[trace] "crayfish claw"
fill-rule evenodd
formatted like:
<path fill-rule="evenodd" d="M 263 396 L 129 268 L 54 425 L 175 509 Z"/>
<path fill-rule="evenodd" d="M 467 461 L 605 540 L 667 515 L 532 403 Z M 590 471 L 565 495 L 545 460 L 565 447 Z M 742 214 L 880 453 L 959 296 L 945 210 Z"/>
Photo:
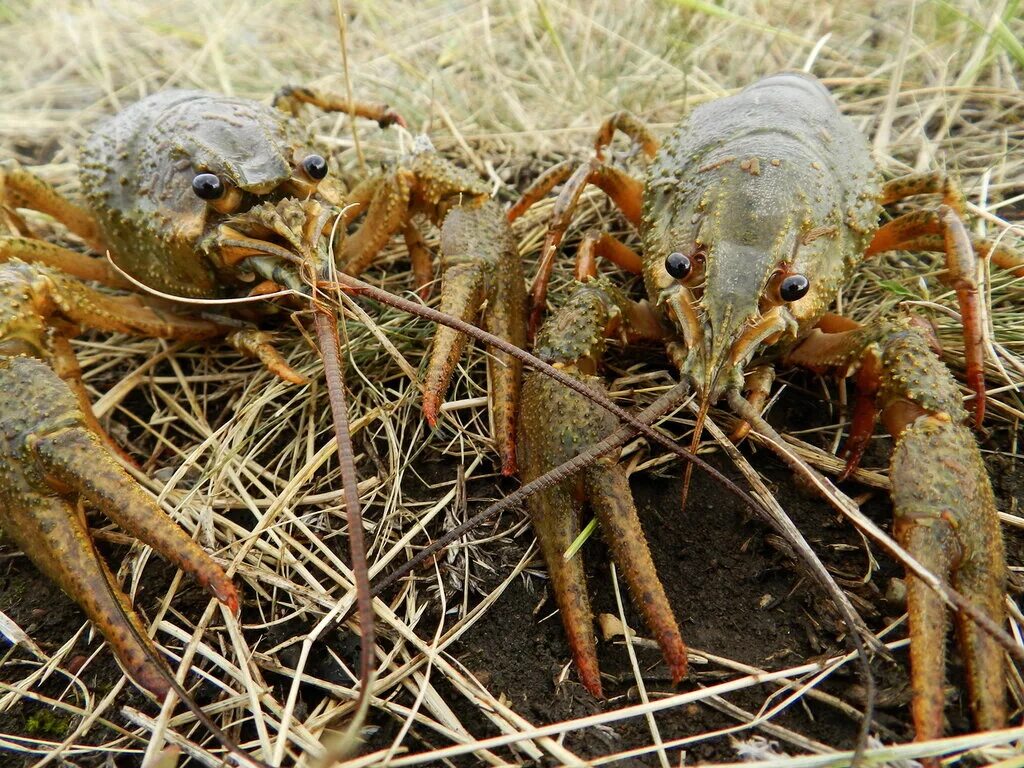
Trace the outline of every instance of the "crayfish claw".
<path fill-rule="evenodd" d="M 520 257 L 516 243 L 502 211 L 495 203 L 488 201 L 477 206 L 453 208 L 441 226 L 441 250 L 447 267 L 442 278 L 440 310 L 471 324 L 479 315 L 486 330 L 520 347 L 525 345 L 525 296 Z M 502 464 L 502 474 L 510 475 L 516 472 L 516 417 L 521 390 L 522 362 L 506 353 L 493 349 L 488 359 L 489 396 L 493 439 Z M 442 325 L 435 334 L 424 385 L 423 412 L 431 426 L 435 426 L 442 401 L 449 388 L 454 370 L 468 342 L 467 335 Z"/>
<path fill-rule="evenodd" d="M 581 509 L 586 501 L 594 512 L 617 565 L 623 574 L 634 602 L 661 649 L 674 683 L 686 676 L 687 651 L 649 551 L 633 500 L 624 468 L 606 457 L 583 469 L 579 476 L 570 477 L 532 495 L 529 505 L 532 522 L 544 556 L 581 682 L 594 696 L 602 696 L 593 629 L 593 621 L 580 554 L 565 555 L 579 534 Z M 525 377 L 519 439 L 520 468 L 525 483 L 570 459 L 615 430 L 616 419 L 580 395 L 537 373 Z M 599 379 L 576 374 L 593 386 L 600 386 Z"/>
<path fill-rule="evenodd" d="M 131 678 L 161 699 L 169 690 L 168 676 L 156 648 L 92 542 L 80 502 L 87 502 L 186 572 L 235 613 L 239 608 L 238 594 L 231 580 L 204 550 L 167 517 L 124 470 L 98 436 L 90 430 L 73 394 L 45 363 L 34 358 L 20 356 L 0 359 L 0 388 L 6 394 L 0 420 L 0 525 L 37 567 L 62 588 L 100 629 Z"/>
<path fill-rule="evenodd" d="M 968 427 L 928 415 L 904 429 L 892 459 L 891 475 L 896 516 L 895 531 L 898 542 L 944 583 L 948 582 L 998 626 L 1004 622 L 1005 563 L 994 499 L 981 458 Z M 943 729 L 945 666 L 946 608 L 939 596 L 919 579 L 909 575 L 907 585 L 910 622 L 913 713 L 918 740 L 941 737 Z M 967 672 L 968 697 L 977 727 L 986 730 L 1004 727 L 1007 717 L 1003 650 L 995 639 L 964 614 L 956 614 L 957 635 Z"/>

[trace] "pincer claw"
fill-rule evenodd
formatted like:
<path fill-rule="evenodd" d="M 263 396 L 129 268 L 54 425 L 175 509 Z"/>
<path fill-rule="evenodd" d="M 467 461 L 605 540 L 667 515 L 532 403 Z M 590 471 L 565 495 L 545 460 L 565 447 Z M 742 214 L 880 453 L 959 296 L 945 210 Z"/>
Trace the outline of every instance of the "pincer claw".
<path fill-rule="evenodd" d="M 990 484 L 974 440 L 966 426 L 927 415 L 905 429 L 892 458 L 891 472 L 895 513 L 895 533 L 899 544 L 944 582 L 949 582 L 999 626 L 1004 621 L 1005 565 L 998 518 Z M 907 584 L 908 609 L 910 617 L 913 705 L 916 734 L 919 741 L 942 736 L 943 726 L 947 610 L 941 599 L 922 581 L 910 575 Z M 956 615 L 957 634 L 966 670 L 969 701 L 977 727 L 985 731 L 1004 727 L 1007 718 L 1003 651 L 998 642 L 964 614 Z"/>
<path fill-rule="evenodd" d="M 88 530 L 80 501 L 101 509 L 109 518 L 192 576 L 235 614 L 240 606 L 236 588 L 218 564 L 164 514 L 122 468 L 101 441 L 89 428 L 74 396 L 48 366 L 34 358 L 17 356 L 0 359 L 0 390 L 6 394 L 0 413 L 0 526 L 44 574 L 60 585 L 102 632 L 131 678 L 162 700 L 169 690 L 168 675 L 155 647 L 105 562 L 99 557 Z"/>
<path fill-rule="evenodd" d="M 624 469 L 607 457 L 586 468 L 577 476 L 561 481 L 530 498 L 530 514 L 546 563 L 582 684 L 596 697 L 603 696 L 593 631 L 593 619 L 580 555 L 566 558 L 564 554 L 579 534 L 581 508 L 585 501 L 594 512 L 617 565 L 623 573 L 634 601 L 655 638 L 669 667 L 673 683 L 683 679 L 687 670 L 687 651 L 644 538 Z M 518 443 L 523 482 L 529 482 L 615 431 L 615 419 L 582 396 L 539 374 L 529 374 L 524 381 L 523 404 Z M 599 379 L 576 374 L 594 386 L 599 386 Z"/>

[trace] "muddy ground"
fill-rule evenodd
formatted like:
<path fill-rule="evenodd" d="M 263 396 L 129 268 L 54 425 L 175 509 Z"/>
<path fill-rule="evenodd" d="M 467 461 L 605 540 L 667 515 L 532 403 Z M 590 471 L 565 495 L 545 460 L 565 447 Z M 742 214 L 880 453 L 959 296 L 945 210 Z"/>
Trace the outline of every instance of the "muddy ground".
<path fill-rule="evenodd" d="M 681 481 L 676 469 L 667 470 L 668 477 L 633 476 L 633 488 L 657 566 L 689 645 L 745 664 L 776 669 L 849 650 L 829 602 L 802 573 L 764 523 L 751 519 L 742 506 L 697 471 L 685 512 L 679 508 Z M 619 643 L 600 642 L 599 652 L 607 701 L 597 701 L 581 687 L 574 672 L 562 673 L 570 657 L 560 623 L 542 578 L 530 576 L 517 579 L 496 604 L 450 651 L 475 675 L 526 719 L 538 725 L 586 715 L 638 701 L 626 649 Z M 883 555 L 868 584 L 856 583 L 868 567 L 863 541 L 825 505 L 799 488 L 785 468 L 761 451 L 752 459 L 810 543 L 852 596 L 871 628 L 880 629 L 903 611 L 886 593 L 899 570 Z M 7 549 L 0 586 L 0 608 L 48 652 L 58 648 L 84 620 L 79 610 L 20 555 Z M 875 731 L 887 741 L 910 739 L 905 651 L 890 661 L 877 658 L 872 665 L 880 691 Z M 853 745 L 858 724 L 832 707 L 806 698 L 772 721 L 835 748 Z M 569 733 L 564 745 L 581 757 L 596 757 L 651 743 L 647 722 L 639 718 L 605 727 Z M 75 719 L 25 698 L 0 718 L 0 733 L 60 741 Z M 715 664 L 692 664 L 689 679 L 673 687 L 656 650 L 637 649 L 651 698 L 737 676 Z M 658 715 L 660 734 L 665 741 L 735 725 L 736 719 L 702 704 Z M 616 613 L 605 545 L 593 536 L 584 549 L 596 612 Z M 1024 499 L 1024 467 L 1010 459 L 992 455 L 989 460 L 1001 509 L 1020 508 Z M 771 419 L 805 428 L 822 422 L 826 408 L 794 390 L 777 404 Z M 462 722 L 479 738 L 497 734 L 493 726 L 443 680 L 435 682 Z M 863 683 L 858 668 L 849 664 L 821 687 L 857 707 L 862 706 Z M 953 733 L 970 729 L 958 658 L 954 656 L 947 713 Z M 84 684 L 101 697 L 121 676 L 106 649 L 89 665 Z M 686 762 L 736 760 L 737 751 L 727 736 L 689 746 Z M 146 569 L 153 581 L 141 585 L 136 604 L 150 616 L 173 572 L 166 566 Z M 397 734 L 400 722 L 372 716 L 370 746 L 385 748 Z M 118 710 L 126 705 L 154 714 L 157 708 L 128 685 L 107 715 L 119 722 Z M 757 712 L 770 690 L 754 688 L 728 697 L 732 705 Z M 176 597 L 176 609 L 200 613 L 207 598 L 191 585 Z M 530 540 L 522 536 L 499 547 L 494 560 L 513 566 Z M 888 528 L 889 506 L 877 493 L 863 507 L 878 522 Z M 412 732 L 405 743 L 414 751 L 443 745 L 435 734 Z M 337 635 L 329 640 L 335 651 L 355 661 L 357 645 L 352 637 Z M 883 466 L 888 440 L 876 440 L 863 465 Z M 84 632 L 70 658 L 80 658 L 96 649 L 97 639 Z M 1011 562 L 1022 561 L 1024 539 L 1007 530 Z M 30 765 L 33 757 L 0 752 L 0 766 Z M 116 564 L 125 553 L 126 547 L 101 542 L 100 549 Z M 74 766 L 110 765 L 106 757 L 72 756 Z M 97 727 L 87 740 L 99 743 L 112 737 L 109 728 Z M 1008 434 L 996 432 L 985 441 L 988 448 L 1007 444 Z M 500 490 L 471 486 L 472 498 L 494 497 Z M 435 461 L 423 474 L 441 476 L 452 469 Z M 60 697 L 63 683 L 55 680 L 39 690 Z M 481 582 L 485 591 L 496 585 L 505 574 L 495 573 Z M 302 706 L 313 706 L 322 694 L 305 690 Z M 657 757 L 650 755 L 623 764 L 654 765 Z M 709 460 L 730 475 L 737 475 L 715 454 Z M 627 609 L 630 626 L 643 627 L 631 605 Z M 137 755 L 115 759 L 113 765 L 136 765 Z M 514 762 L 524 761 L 523 754 L 498 751 Z M 439 617 L 431 616 L 419 626 L 433 629 Z M 866 489 L 849 483 L 845 490 L 856 495 Z M 285 687 L 289 681 L 269 677 L 270 682 Z M 18 667 L 7 662 L 4 676 Z M 455 764 L 476 764 L 467 757 Z M 783 743 L 780 750 L 800 751 Z"/>

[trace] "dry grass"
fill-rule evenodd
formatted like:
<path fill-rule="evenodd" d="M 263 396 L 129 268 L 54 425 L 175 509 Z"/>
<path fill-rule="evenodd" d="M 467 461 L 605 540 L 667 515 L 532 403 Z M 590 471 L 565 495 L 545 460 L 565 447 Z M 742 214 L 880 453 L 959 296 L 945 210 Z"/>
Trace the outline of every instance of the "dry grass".
<path fill-rule="evenodd" d="M 557 0 L 410 2 L 350 2 L 349 54 L 356 93 L 387 100 L 445 151 L 490 179 L 504 200 L 542 167 L 584 148 L 601 118 L 619 107 L 637 111 L 661 132 L 690 108 L 775 70 L 811 65 L 869 137 L 887 174 L 942 166 L 960 175 L 980 232 L 1019 243 L 1024 180 L 1024 53 L 1016 0 L 903 3 L 770 3 L 747 0 L 574 4 Z M 314 765 L 325 729 L 346 721 L 355 701 L 344 646 L 354 627 L 335 623 L 353 599 L 325 391 L 288 386 L 224 350 L 180 349 L 155 340 L 87 336 L 76 347 L 100 417 L 145 466 L 139 480 L 244 583 L 249 606 L 244 627 L 216 606 L 175 600 L 180 580 L 146 604 L 159 642 L 181 666 L 201 671 L 209 712 L 262 758 L 281 765 Z M 448 650 L 537 561 L 522 517 L 507 516 L 388 600 L 376 602 L 381 641 L 372 722 L 395 724 L 357 764 L 425 765 L 457 762 L 583 764 L 562 740 L 573 729 L 613 726 L 627 717 L 648 716 L 651 739 L 644 745 L 590 759 L 595 766 L 630 757 L 674 765 L 687 745 L 759 729 L 805 760 L 773 758 L 771 765 L 842 765 L 849 755 L 772 722 L 773 715 L 809 695 L 847 712 L 851 706 L 814 688 L 849 657 L 762 672 L 707 653 L 707 662 L 735 674 L 725 683 L 560 724 L 530 722 Z M 0 159 L 15 158 L 74 195 L 76 146 L 99 118 L 161 87 L 195 87 L 264 99 L 283 83 L 317 82 L 341 89 L 341 56 L 333 3 L 223 2 L 50 1 L 0 6 Z M 418 414 L 418 386 L 405 372 L 421 368 L 431 328 L 380 306 L 347 317 L 348 374 L 373 575 L 390 570 L 495 487 L 481 482 L 493 476 L 480 353 L 460 368 L 444 427 L 431 438 Z M 0 745 L 39 762 L 97 765 L 104 754 L 132 765 L 174 743 L 202 764 L 219 765 L 220 747 L 178 706 L 126 708 L 122 681 L 101 696 L 65 671 L 84 627 L 67 627 L 67 644 L 40 649 L 27 638 L 4 660 L 0 712 L 16 712 L 26 698 L 69 716 L 70 729 L 57 739 L 6 727 Z M 939 263 L 930 255 L 898 255 L 865 266 L 843 297 L 844 311 L 866 321 L 911 298 L 935 321 L 954 369 L 962 360 L 951 295 L 935 280 Z M 1008 452 L 1017 458 L 1024 365 L 1024 282 L 994 271 L 990 277 L 992 425 L 1009 434 Z M 693 704 L 726 708 L 736 728 L 664 743 L 654 715 Z M 942 749 L 995 761 L 1015 755 L 1019 731 L 956 738 Z M 356 174 L 358 163 L 346 120 L 313 115 L 313 130 Z M 317 379 L 320 364 L 296 326 L 287 323 L 281 334 L 293 366 Z M 612 384 L 623 395 L 652 398 L 668 381 L 663 373 L 633 370 Z M 374 279 L 396 293 L 410 285 L 401 249 L 388 250 Z M 402 137 L 366 128 L 361 144 L 372 164 L 401 152 Z M 769 682 L 762 712 L 742 712 L 722 696 Z M 517 227 L 525 253 L 536 254 L 548 203 Z M 135 590 L 151 557 L 135 544 L 118 575 Z M 611 214 L 598 195 L 587 196 L 579 231 Z M 922 757 L 928 746 L 908 745 L 878 752 L 877 761 Z M 439 454 L 459 460 L 462 470 L 418 476 Z M 95 638 L 81 678 L 110 657 Z M 635 454 L 640 467 L 663 464 L 664 458 Z M 471 726 L 459 718 L 468 703 L 478 711 Z M 1015 510 L 1004 510 L 1007 525 L 1024 526 Z M 1011 684 L 1019 708 L 1022 687 L 1015 672 Z M 551 290 L 570 280 L 563 271 Z"/>

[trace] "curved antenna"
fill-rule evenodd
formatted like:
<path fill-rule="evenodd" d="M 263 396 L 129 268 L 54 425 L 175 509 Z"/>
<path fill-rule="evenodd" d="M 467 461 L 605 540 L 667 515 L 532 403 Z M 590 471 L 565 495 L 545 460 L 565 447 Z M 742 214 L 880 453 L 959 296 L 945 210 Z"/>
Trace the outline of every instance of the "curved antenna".
<path fill-rule="evenodd" d="M 343 378 L 337 320 L 334 312 L 318 299 L 316 285 L 312 299 L 313 319 L 323 364 L 334 428 L 345 503 L 345 513 L 348 526 L 349 552 L 355 587 L 360 640 L 360 675 L 356 714 L 342 738 L 346 743 L 354 739 L 367 712 L 375 664 L 375 628 L 362 519 L 353 449 L 349 428 L 348 407 Z"/>

